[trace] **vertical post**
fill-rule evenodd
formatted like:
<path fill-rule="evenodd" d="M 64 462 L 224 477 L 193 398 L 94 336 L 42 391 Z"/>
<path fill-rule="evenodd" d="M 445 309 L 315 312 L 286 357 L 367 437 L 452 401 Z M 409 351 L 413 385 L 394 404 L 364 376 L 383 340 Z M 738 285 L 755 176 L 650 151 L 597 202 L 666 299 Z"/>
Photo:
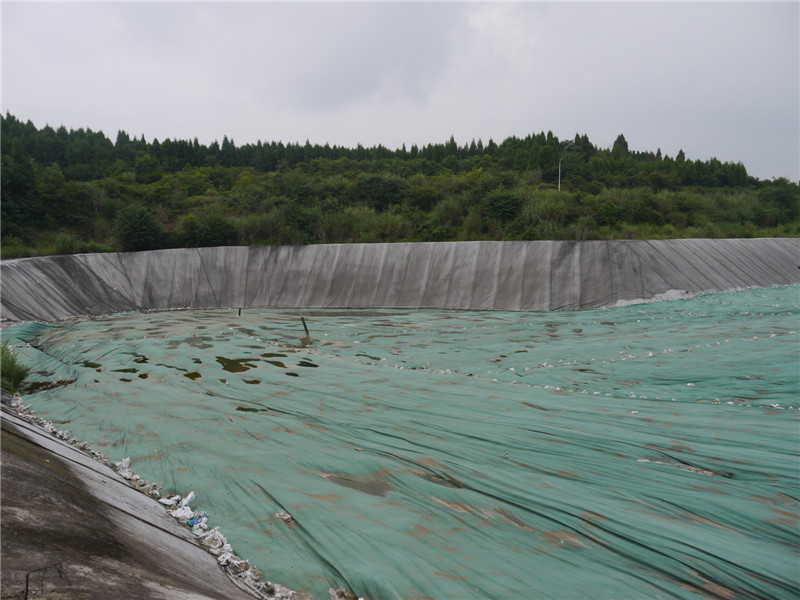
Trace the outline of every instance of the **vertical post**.
<path fill-rule="evenodd" d="M 304 317 L 301 316 L 301 320 L 306 334 L 305 336 L 301 338 L 301 343 L 303 346 L 307 346 L 311 344 L 312 340 L 307 326 Z"/>
<path fill-rule="evenodd" d="M 560 159 L 558 165 L 558 191 L 561 191 L 561 163 L 566 156 L 567 150 L 575 142 L 571 141 L 565 146 L 563 155 Z"/>
<path fill-rule="evenodd" d="M 562 190 L 561 189 L 561 163 L 564 157 L 562 156 L 560 160 L 559 159 L 558 172 L 558 191 Z"/>

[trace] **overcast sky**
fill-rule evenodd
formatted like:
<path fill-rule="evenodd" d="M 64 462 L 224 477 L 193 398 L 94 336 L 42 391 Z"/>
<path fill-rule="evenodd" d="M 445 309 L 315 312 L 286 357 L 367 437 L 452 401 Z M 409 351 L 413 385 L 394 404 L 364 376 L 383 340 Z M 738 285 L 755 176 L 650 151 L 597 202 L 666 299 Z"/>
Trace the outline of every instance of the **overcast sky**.
<path fill-rule="evenodd" d="M 452 134 L 460 145 L 479 138 L 486 142 L 550 130 L 562 140 L 586 133 L 598 147 L 610 147 L 621 132 L 632 150 L 658 150 L 673 157 L 681 148 L 689 158 L 742 162 L 755 177 L 800 179 L 800 4 L 794 1 L 779 3 L 294 3 L 17 3 L 2 1 L 2 110 L 35 124 L 101 130 L 114 141 L 118 129 L 148 139 L 197 139 L 206 144 L 227 135 L 239 145 L 257 140 L 396 147 L 445 142 Z"/>

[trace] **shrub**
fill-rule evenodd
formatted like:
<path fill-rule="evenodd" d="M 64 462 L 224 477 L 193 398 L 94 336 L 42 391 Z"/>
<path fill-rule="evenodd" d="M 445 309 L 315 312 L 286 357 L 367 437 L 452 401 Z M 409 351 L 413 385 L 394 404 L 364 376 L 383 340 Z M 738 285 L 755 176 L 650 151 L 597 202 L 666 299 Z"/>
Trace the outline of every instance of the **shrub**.
<path fill-rule="evenodd" d="M 760 190 L 759 197 L 767 206 L 773 205 L 778 213 L 780 219 L 787 220 L 792 220 L 800 216 L 800 189 L 797 185 L 790 182 L 784 178 L 779 178 L 769 185 Z"/>
<path fill-rule="evenodd" d="M 6 342 L 0 346 L 0 386 L 4 390 L 12 394 L 17 393 L 22 382 L 29 373 L 30 369 L 22 365 L 18 360 L 16 355 Z"/>
<path fill-rule="evenodd" d="M 220 213 L 214 212 L 210 212 L 202 216 L 198 219 L 194 233 L 193 246 L 202 247 L 225 246 L 236 245 L 238 241 L 236 229 L 232 221 Z"/>
<path fill-rule="evenodd" d="M 55 245 L 57 253 L 62 255 L 79 253 L 79 241 L 77 236 L 72 233 L 59 233 L 55 239 Z"/>
<path fill-rule="evenodd" d="M 103 244 L 92 240 L 86 243 L 79 244 L 79 252 L 86 253 L 103 253 L 114 252 L 114 248 L 107 244 Z"/>
<path fill-rule="evenodd" d="M 468 208 L 467 214 L 464 220 L 463 227 L 464 232 L 467 238 L 478 237 L 484 230 L 484 221 L 480 209 L 475 206 Z"/>
<path fill-rule="evenodd" d="M 153 216 L 147 209 L 140 205 L 133 204 L 121 209 L 117 216 L 117 234 L 121 251 L 137 251 L 157 249 L 161 246 L 163 235 L 162 229 Z"/>
<path fill-rule="evenodd" d="M 464 209 L 460 200 L 457 198 L 450 196 L 439 202 L 433 211 L 434 219 L 440 224 L 446 227 L 454 227 L 459 226 L 463 218 Z"/>
<path fill-rule="evenodd" d="M 521 209 L 521 197 L 516 193 L 509 190 L 499 189 L 488 193 L 484 199 L 485 204 L 484 213 L 488 219 L 504 223 L 512 220 L 518 217 Z"/>
<path fill-rule="evenodd" d="M 2 237 L 2 247 L 0 250 L 0 256 L 3 260 L 8 259 L 31 257 L 36 255 L 35 250 L 25 245 L 23 241 L 19 238 L 9 237 Z"/>

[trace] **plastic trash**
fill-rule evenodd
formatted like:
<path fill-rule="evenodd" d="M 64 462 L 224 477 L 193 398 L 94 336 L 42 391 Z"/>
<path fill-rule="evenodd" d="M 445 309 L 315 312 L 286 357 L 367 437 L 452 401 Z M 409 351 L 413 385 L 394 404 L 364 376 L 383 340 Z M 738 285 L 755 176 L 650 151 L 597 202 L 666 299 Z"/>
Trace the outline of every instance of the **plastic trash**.
<path fill-rule="evenodd" d="M 122 461 L 112 462 L 112 466 L 117 472 L 121 476 L 127 480 L 132 480 L 137 476 L 129 469 L 131 460 L 130 457 L 125 457 Z"/>
<path fill-rule="evenodd" d="M 223 547 L 228 543 L 224 535 L 219 532 L 219 527 L 216 527 L 208 531 L 202 535 L 200 542 L 204 546 L 213 554 L 218 555 L 223 551 Z"/>
<path fill-rule="evenodd" d="M 172 507 L 176 505 L 181 499 L 180 495 L 176 495 L 169 498 L 163 498 L 159 499 L 160 503 L 168 507 Z"/>
<path fill-rule="evenodd" d="M 235 560 L 232 559 L 229 565 L 228 565 L 231 571 L 236 574 L 244 573 L 250 571 L 250 566 L 249 561 L 245 559 Z"/>
<path fill-rule="evenodd" d="M 188 495 L 181 501 L 181 505 L 182 507 L 186 507 L 195 497 L 195 493 L 194 491 L 190 491 Z"/>
<path fill-rule="evenodd" d="M 181 522 L 186 523 L 194 514 L 190 507 L 185 506 L 181 506 L 178 508 L 171 511 L 170 510 L 170 514 Z"/>
<path fill-rule="evenodd" d="M 193 526 L 200 524 L 207 520 L 208 515 L 205 511 L 201 513 L 195 513 L 189 520 L 188 518 L 187 524 Z"/>
<path fill-rule="evenodd" d="M 192 528 L 192 532 L 196 535 L 203 535 L 208 529 L 207 518 L 203 518 L 199 523 L 195 524 Z"/>
<path fill-rule="evenodd" d="M 273 516 L 280 518 L 288 528 L 292 529 L 296 526 L 296 522 L 293 517 L 289 513 L 285 512 L 276 512 Z"/>

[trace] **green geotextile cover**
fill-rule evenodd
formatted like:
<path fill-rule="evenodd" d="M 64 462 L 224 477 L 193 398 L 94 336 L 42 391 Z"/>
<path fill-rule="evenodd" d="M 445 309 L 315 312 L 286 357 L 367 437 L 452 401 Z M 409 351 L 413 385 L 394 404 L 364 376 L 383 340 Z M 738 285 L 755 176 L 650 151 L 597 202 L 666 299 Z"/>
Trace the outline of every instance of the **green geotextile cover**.
<path fill-rule="evenodd" d="M 800 287 L 790 286 L 583 312 L 331 311 L 227 310 L 116 315 L 87 321 L 20 324 L 2 333 L 33 371 L 30 380 L 52 383 L 24 396 L 38 414 L 117 461 L 130 456 L 132 470 L 176 493 L 197 492 L 192 507 L 209 513 L 209 526 L 219 526 L 238 554 L 263 570 L 267 579 L 326 598 L 328 587 L 345 586 L 364 598 L 797 598 L 800 594 L 799 452 Z M 314 343 L 302 348 L 304 316 Z"/>

